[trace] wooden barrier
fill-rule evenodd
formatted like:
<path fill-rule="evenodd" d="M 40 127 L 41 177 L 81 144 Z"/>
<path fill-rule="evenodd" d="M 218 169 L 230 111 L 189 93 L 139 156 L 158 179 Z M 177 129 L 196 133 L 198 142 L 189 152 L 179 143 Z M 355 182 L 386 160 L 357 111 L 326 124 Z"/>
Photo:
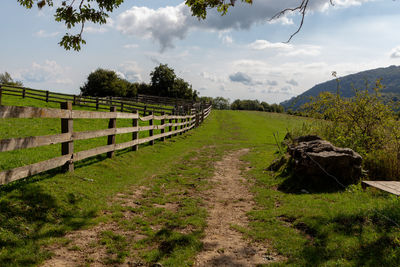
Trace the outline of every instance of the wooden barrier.
<path fill-rule="evenodd" d="M 186 115 L 169 115 L 162 112 L 160 116 L 156 116 L 152 111 L 146 116 L 140 116 L 137 110 L 130 113 L 117 112 L 115 107 L 111 107 L 109 112 L 90 111 L 78 110 L 72 110 L 72 101 L 60 104 L 62 109 L 28 107 L 6 106 L 0 106 L 0 118 L 57 118 L 61 120 L 61 133 L 54 135 L 4 139 L 0 140 L 0 152 L 31 148 L 55 144 L 61 144 L 61 156 L 41 162 L 0 172 L 0 185 L 4 184 L 59 167 L 64 166 L 65 170 L 72 172 L 74 169 L 74 162 L 78 161 L 101 154 L 106 153 L 108 157 L 113 157 L 116 150 L 130 148 L 134 151 L 138 150 L 138 145 L 149 142 L 152 146 L 155 140 L 159 139 L 163 142 L 166 137 L 171 137 L 189 130 L 198 125 L 198 119 L 202 113 L 205 118 L 211 113 L 211 106 L 194 114 Z M 82 118 L 91 119 L 109 119 L 109 125 L 108 129 L 80 132 L 74 132 L 73 127 L 73 120 Z M 94 138 L 108 136 L 108 140 L 107 145 L 94 148 L 86 151 L 74 152 L 74 141 Z M 132 133 L 132 140 L 128 142 L 116 144 L 115 139 L 117 134 L 125 134 Z M 132 127 L 117 128 L 116 119 L 132 119 Z M 149 131 L 149 136 L 145 138 L 140 138 L 139 133 L 145 131 Z M 143 121 L 149 121 L 149 126 L 139 126 L 138 120 Z M 161 133 L 154 135 L 154 130 L 161 130 Z M 160 120 L 160 126 L 154 123 L 155 120 Z M 2 88 L 0 85 L 0 94 Z"/>
<path fill-rule="evenodd" d="M 154 114 L 163 112 L 168 114 L 172 114 L 174 110 L 195 109 L 199 112 L 201 104 L 187 100 L 145 95 L 139 95 L 134 98 L 112 97 L 95 97 L 67 94 L 60 93 L 15 86 L 6 86 L 0 84 L 0 106 L 1 104 L 1 95 L 21 96 L 23 98 L 29 98 L 49 102 L 62 103 L 66 101 L 72 101 L 72 105 L 78 105 L 82 107 L 87 107 L 99 110 L 108 110 L 110 107 L 115 106 L 122 112 L 131 112 L 135 110 L 142 112 L 146 116 L 147 111 L 152 110 Z"/>

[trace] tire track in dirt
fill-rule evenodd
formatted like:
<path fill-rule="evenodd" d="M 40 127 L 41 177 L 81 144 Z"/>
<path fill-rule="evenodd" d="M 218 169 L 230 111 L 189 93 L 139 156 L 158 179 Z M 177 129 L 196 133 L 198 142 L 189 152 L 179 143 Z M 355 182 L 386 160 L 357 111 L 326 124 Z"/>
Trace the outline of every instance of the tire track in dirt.
<path fill-rule="evenodd" d="M 236 228 L 247 228 L 249 222 L 246 214 L 254 208 L 255 204 L 253 200 L 253 195 L 249 192 L 247 180 L 241 176 L 241 172 L 240 168 L 244 163 L 239 158 L 249 152 L 249 148 L 232 152 L 215 164 L 216 169 L 214 177 L 209 181 L 213 184 L 213 188 L 205 193 L 203 197 L 209 212 L 209 216 L 207 220 L 207 227 L 205 231 L 205 236 L 203 240 L 203 251 L 199 253 L 196 258 L 194 267 L 213 266 L 255 266 L 282 260 L 282 258 L 275 253 L 271 254 L 272 248 L 265 244 L 255 243 L 245 239 L 242 233 L 234 229 Z"/>

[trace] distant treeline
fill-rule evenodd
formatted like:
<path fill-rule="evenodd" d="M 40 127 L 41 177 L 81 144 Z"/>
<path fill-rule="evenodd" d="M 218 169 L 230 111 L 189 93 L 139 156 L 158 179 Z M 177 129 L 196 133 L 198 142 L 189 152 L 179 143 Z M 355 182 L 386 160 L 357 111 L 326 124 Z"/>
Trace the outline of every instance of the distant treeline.
<path fill-rule="evenodd" d="M 208 97 L 204 97 L 200 98 L 202 101 L 211 102 L 214 109 L 225 110 L 229 109 L 236 110 L 251 110 L 282 113 L 285 111 L 283 106 L 276 104 L 269 104 L 265 102 L 261 102 L 257 100 L 242 100 L 238 99 L 231 103 L 230 103 L 229 99 L 221 97 L 214 97 L 216 98 Z"/>
<path fill-rule="evenodd" d="M 80 88 L 82 95 L 86 96 L 103 97 L 109 96 L 128 97 L 134 97 L 139 94 L 158 96 L 165 97 L 186 99 L 196 101 L 198 97 L 198 92 L 192 88 L 192 86 L 181 78 L 177 77 L 172 68 L 168 67 L 168 65 L 160 64 L 150 74 L 151 80 L 149 84 L 142 82 L 131 82 L 119 76 L 115 71 L 103 69 L 100 68 L 90 73 L 84 85 Z"/>

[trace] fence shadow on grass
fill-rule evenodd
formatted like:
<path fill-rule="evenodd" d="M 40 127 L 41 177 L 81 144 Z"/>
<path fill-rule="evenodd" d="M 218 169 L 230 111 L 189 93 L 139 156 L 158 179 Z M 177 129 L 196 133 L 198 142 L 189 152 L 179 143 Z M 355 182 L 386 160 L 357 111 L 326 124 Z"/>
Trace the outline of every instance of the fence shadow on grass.
<path fill-rule="evenodd" d="M 95 211 L 82 212 L 78 205 L 81 199 L 73 194 L 68 194 L 66 203 L 57 200 L 41 185 L 29 183 L 21 184 L 5 197 L 0 200 L 0 246 L 2 249 L 0 255 L 0 266 L 16 265 L 17 266 L 25 266 L 37 263 L 46 258 L 46 251 L 41 249 L 44 240 L 48 240 L 49 237 L 63 237 L 67 231 L 78 229 L 89 224 L 91 219 L 96 216 Z"/>
<path fill-rule="evenodd" d="M 400 229 L 397 225 L 383 216 L 391 216 L 391 220 L 396 221 L 400 221 L 400 208 L 393 206 L 377 210 L 373 210 L 350 214 L 340 214 L 330 219 L 319 217 L 312 217 L 313 225 L 318 225 L 317 229 L 313 228 L 302 223 L 296 223 L 304 227 L 295 227 L 308 237 L 308 242 L 301 251 L 299 256 L 302 262 L 307 266 L 324 266 L 329 263 L 333 263 L 347 265 L 349 261 L 352 266 L 397 266 L 400 261 L 400 242 L 398 238 Z M 328 232 L 325 227 L 330 227 Z M 332 231 L 335 237 L 332 239 Z M 329 238 L 326 233 L 329 233 Z"/>

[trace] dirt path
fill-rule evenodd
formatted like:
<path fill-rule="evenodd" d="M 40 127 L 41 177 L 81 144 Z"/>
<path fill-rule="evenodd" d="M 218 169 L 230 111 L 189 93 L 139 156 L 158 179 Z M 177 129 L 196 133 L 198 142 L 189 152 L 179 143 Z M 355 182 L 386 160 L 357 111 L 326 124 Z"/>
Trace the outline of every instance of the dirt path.
<path fill-rule="evenodd" d="M 203 251 L 198 254 L 195 260 L 195 266 L 228 266 L 232 267 L 239 266 L 254 266 L 282 260 L 281 256 L 277 256 L 267 244 L 258 244 L 245 239 L 244 235 L 236 229 L 248 229 L 248 219 L 246 214 L 254 208 L 253 196 L 249 191 L 250 182 L 241 176 L 241 167 L 245 166 L 244 162 L 240 161 L 240 157 L 248 153 L 249 149 L 244 149 L 230 153 L 215 165 L 215 172 L 210 181 L 212 188 L 200 193 L 209 213 L 205 234 Z M 64 238 L 70 241 L 66 244 L 54 244 L 47 248 L 53 253 L 53 257 L 41 266 L 81 266 L 85 265 L 96 266 L 147 266 L 140 259 L 135 257 L 135 252 L 124 260 L 119 261 L 114 252 L 110 253 L 101 241 L 105 232 L 111 232 L 124 237 L 129 245 L 146 237 L 137 230 L 124 231 L 116 221 L 112 222 L 108 221 L 88 229 L 79 230 L 69 233 Z M 135 208 L 143 197 L 143 193 L 152 189 L 144 187 L 139 187 L 127 194 L 117 194 L 111 201 L 126 207 Z M 128 210 L 123 213 L 123 219 L 128 220 L 135 214 Z M 178 208 L 167 202 L 162 208 L 174 211 Z"/>
<path fill-rule="evenodd" d="M 270 255 L 271 250 L 267 245 L 255 244 L 244 238 L 243 234 L 234 229 L 242 227 L 247 228 L 248 220 L 246 213 L 252 210 L 255 204 L 253 200 L 253 196 L 248 189 L 248 181 L 241 176 L 240 168 L 244 163 L 238 159 L 248 152 L 248 148 L 230 153 L 220 161 L 216 163 L 216 169 L 215 174 L 211 182 L 214 183 L 214 187 L 205 194 L 204 199 L 209 211 L 208 225 L 205 231 L 205 238 L 203 239 L 204 249 L 197 257 L 195 262 L 195 266 L 254 266 L 268 263 L 279 259 L 274 255 Z"/>

